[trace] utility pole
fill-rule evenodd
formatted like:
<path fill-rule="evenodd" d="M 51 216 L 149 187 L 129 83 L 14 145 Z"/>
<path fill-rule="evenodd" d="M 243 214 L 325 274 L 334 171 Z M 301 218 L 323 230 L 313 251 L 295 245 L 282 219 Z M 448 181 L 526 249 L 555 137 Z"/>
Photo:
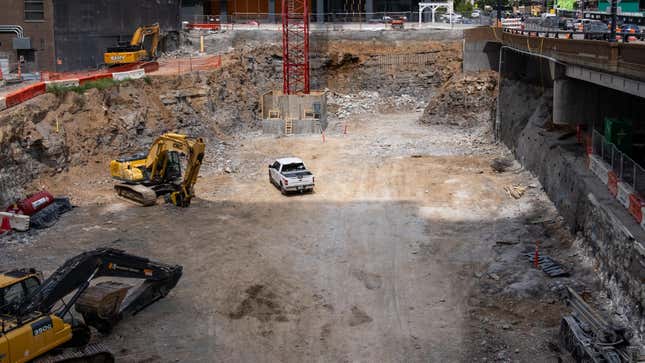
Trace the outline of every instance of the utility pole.
<path fill-rule="evenodd" d="M 502 0 L 497 0 L 497 27 L 501 27 L 501 23 L 502 15 L 501 17 L 502 9 Z"/>
<path fill-rule="evenodd" d="M 609 42 L 616 42 L 616 32 L 617 12 L 617 1 L 619 0 L 611 0 L 611 25 Z"/>

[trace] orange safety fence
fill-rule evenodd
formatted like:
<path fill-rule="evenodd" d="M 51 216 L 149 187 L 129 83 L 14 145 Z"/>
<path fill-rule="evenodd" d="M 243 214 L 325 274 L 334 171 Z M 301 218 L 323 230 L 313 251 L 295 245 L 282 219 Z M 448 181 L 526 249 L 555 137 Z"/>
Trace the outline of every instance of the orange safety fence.
<path fill-rule="evenodd" d="M 45 93 L 46 89 L 46 84 L 43 82 L 39 82 L 8 94 L 5 97 L 6 107 L 9 108 L 26 101 L 37 96 Z"/>
<path fill-rule="evenodd" d="M 221 67 L 222 61 L 220 54 L 215 56 L 208 56 L 168 59 L 163 60 L 159 62 L 159 69 L 153 73 L 159 75 L 172 75 L 189 73 L 193 71 L 203 71 L 212 70 Z"/>
<path fill-rule="evenodd" d="M 101 69 L 70 72 L 41 72 L 41 80 L 44 81 L 78 79 L 109 73 L 124 72 L 142 68 L 144 68 L 149 65 L 157 62 L 136 62 L 138 63 L 125 64 L 117 66 Z"/>
<path fill-rule="evenodd" d="M 190 30 L 190 29 L 201 30 L 218 30 L 221 28 L 220 23 L 187 23 L 185 27 Z"/>

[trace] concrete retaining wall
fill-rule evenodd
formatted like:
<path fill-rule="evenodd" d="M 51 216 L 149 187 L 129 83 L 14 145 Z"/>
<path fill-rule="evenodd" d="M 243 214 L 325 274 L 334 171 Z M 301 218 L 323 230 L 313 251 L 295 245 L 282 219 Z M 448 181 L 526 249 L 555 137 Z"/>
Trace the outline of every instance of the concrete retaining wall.
<path fill-rule="evenodd" d="M 322 127 L 318 121 L 319 120 L 293 120 L 292 122 L 293 134 L 310 134 L 314 133 L 319 134 L 322 132 Z M 262 121 L 263 133 L 266 134 L 272 134 L 281 135 L 285 133 L 285 121 L 278 119 L 266 119 Z"/>
<path fill-rule="evenodd" d="M 463 45 L 463 59 L 462 66 L 464 72 L 476 72 L 490 70 L 497 70 L 499 65 L 499 55 L 501 44 L 484 40 L 473 40 L 465 39 Z"/>

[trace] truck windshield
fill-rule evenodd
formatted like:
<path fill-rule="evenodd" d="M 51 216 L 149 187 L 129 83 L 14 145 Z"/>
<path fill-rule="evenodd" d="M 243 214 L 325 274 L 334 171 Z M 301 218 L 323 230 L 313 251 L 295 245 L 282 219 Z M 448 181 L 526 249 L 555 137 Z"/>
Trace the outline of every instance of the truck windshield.
<path fill-rule="evenodd" d="M 298 171 L 302 171 L 306 170 L 306 169 L 303 163 L 295 163 L 291 164 L 285 164 L 282 169 L 282 172 L 285 173 Z"/>

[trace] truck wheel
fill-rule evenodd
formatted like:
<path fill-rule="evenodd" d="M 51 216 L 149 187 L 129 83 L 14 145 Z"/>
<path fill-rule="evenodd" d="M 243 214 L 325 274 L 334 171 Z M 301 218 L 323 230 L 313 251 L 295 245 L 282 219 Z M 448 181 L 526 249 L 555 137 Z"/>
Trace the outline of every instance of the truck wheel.
<path fill-rule="evenodd" d="M 282 183 L 281 181 L 280 183 L 280 190 L 283 195 L 286 195 L 287 193 L 287 192 Z"/>

